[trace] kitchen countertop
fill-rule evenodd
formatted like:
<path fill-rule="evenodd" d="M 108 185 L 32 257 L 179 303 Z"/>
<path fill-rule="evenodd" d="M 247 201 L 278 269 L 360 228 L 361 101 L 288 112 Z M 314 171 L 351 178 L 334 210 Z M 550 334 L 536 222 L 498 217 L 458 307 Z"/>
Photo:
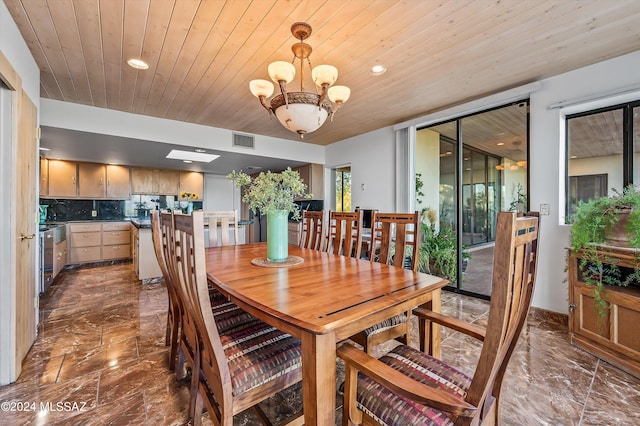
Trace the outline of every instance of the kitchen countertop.
<path fill-rule="evenodd" d="M 143 229 L 150 228 L 151 224 L 150 219 L 131 219 L 131 223 L 139 229 Z M 239 220 L 238 223 L 239 227 L 253 224 L 253 220 Z M 205 226 L 209 226 L 206 223 Z"/>

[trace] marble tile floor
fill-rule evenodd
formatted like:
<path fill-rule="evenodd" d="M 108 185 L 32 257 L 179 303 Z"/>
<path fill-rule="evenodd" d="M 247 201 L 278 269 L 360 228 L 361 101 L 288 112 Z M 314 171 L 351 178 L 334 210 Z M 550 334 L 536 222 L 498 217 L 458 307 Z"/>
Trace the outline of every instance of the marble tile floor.
<path fill-rule="evenodd" d="M 168 348 L 164 346 L 164 330 L 167 301 L 163 284 L 139 285 L 130 263 L 63 272 L 41 300 L 41 323 L 37 340 L 25 360 L 22 374 L 14 384 L 0 387 L 1 425 L 178 425 L 187 422 L 188 391 L 186 383 L 178 382 L 168 367 Z M 547 315 L 541 310 L 531 315 L 505 378 L 501 416 L 504 425 L 623 425 L 640 424 L 640 380 L 621 371 L 569 344 L 567 328 L 562 315 Z M 478 343 L 456 333 L 445 331 L 443 335 L 443 357 L 465 371 L 471 374 L 480 350 Z M 488 303 L 451 293 L 443 293 L 443 312 L 480 325 L 486 323 Z M 300 384 L 262 403 L 264 409 L 275 421 L 300 409 Z M 259 424 L 253 412 L 248 411 L 236 416 L 234 423 L 238 425 Z M 341 398 L 337 398 L 336 425 L 342 419 Z M 388 350 L 395 343 L 388 343 L 376 351 Z M 342 367 L 339 363 L 338 376 L 343 377 Z M 7 401 L 15 411 L 7 411 Z"/>

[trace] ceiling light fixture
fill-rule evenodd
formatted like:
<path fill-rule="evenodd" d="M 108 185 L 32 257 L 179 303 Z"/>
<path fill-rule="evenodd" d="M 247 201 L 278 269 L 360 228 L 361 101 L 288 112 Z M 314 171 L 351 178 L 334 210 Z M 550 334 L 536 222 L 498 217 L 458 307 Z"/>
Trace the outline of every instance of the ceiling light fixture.
<path fill-rule="evenodd" d="M 208 151 L 204 150 L 206 149 L 196 148 L 194 151 L 198 153 L 205 153 Z"/>
<path fill-rule="evenodd" d="M 39 150 L 42 151 L 49 151 L 50 149 L 51 148 L 43 147 L 39 147 Z"/>
<path fill-rule="evenodd" d="M 292 24 L 291 31 L 294 37 L 300 41 L 292 45 L 292 50 L 294 57 L 291 63 L 284 61 L 271 62 L 268 67 L 268 72 L 271 79 L 279 85 L 282 94 L 274 96 L 268 103 L 266 99 L 274 93 L 274 85 L 269 81 L 260 79 L 252 80 L 249 84 L 251 92 L 269 112 L 273 112 L 284 127 L 291 131 L 299 134 L 302 139 L 306 133 L 313 132 L 323 125 L 329 115 L 333 118 L 335 113 L 350 97 L 350 89 L 345 86 L 333 86 L 338 76 L 338 70 L 333 65 L 319 65 L 313 68 L 309 58 L 313 48 L 303 41 L 311 35 L 312 29 L 309 24 L 302 22 Z M 296 59 L 300 59 L 300 92 L 286 92 L 286 85 L 295 79 L 296 69 L 294 64 Z M 308 63 L 312 79 L 316 86 L 315 93 L 304 91 L 304 61 Z M 322 89 L 319 94 L 318 88 Z"/>
<path fill-rule="evenodd" d="M 186 160 L 208 163 L 218 158 L 220 156 L 218 155 L 199 153 L 190 151 L 174 150 L 169 151 L 171 152 L 165 157 L 169 159 Z"/>
<path fill-rule="evenodd" d="M 147 63 L 140 59 L 134 58 L 130 58 L 132 59 L 127 60 L 127 64 L 133 68 L 143 70 L 149 69 L 149 65 Z"/>
<path fill-rule="evenodd" d="M 378 64 L 376 65 L 375 65 L 371 68 L 370 73 L 371 75 L 378 76 L 384 74 L 387 70 L 387 69 L 384 65 Z"/>

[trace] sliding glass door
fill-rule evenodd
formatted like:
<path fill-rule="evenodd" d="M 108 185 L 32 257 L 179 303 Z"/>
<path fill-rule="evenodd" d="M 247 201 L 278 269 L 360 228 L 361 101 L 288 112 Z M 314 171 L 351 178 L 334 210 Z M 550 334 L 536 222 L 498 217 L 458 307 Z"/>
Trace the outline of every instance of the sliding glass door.
<path fill-rule="evenodd" d="M 485 297 L 490 297 L 491 275 L 497 213 L 501 210 L 525 210 L 526 206 L 528 158 L 528 101 L 524 101 L 420 129 L 416 133 L 416 172 L 422 182 L 421 193 L 417 198 L 417 208 L 423 210 L 423 224 L 432 228 L 424 237 L 449 237 L 449 242 L 457 249 L 455 262 L 458 266 L 455 273 L 444 273 L 432 264 L 430 272 L 447 276 L 457 291 Z"/>

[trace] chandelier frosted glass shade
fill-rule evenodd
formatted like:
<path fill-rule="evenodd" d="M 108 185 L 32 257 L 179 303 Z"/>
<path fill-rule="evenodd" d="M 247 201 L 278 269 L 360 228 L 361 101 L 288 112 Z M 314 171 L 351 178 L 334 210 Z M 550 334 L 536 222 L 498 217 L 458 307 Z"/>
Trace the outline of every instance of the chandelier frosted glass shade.
<path fill-rule="evenodd" d="M 296 67 L 291 63 L 283 61 L 272 62 L 268 67 L 268 73 L 273 82 L 278 83 L 281 93 L 270 100 L 266 100 L 273 94 L 274 86 L 270 81 L 258 79 L 249 83 L 251 93 L 259 99 L 262 105 L 269 113 L 273 112 L 284 127 L 289 130 L 298 133 L 302 139 L 305 134 L 316 130 L 323 125 L 329 115 L 333 118 L 334 113 L 350 98 L 350 89 L 345 86 L 333 86 L 338 77 L 338 71 L 336 67 L 324 64 L 312 68 L 309 57 L 312 51 L 312 47 L 303 41 L 310 36 L 312 29 L 309 24 L 302 22 L 295 22 L 291 28 L 291 32 L 300 42 L 293 45 L 294 60 L 300 60 L 300 92 L 287 92 L 287 86 L 296 76 Z M 311 78 L 316 87 L 316 93 L 306 92 L 304 88 L 304 79 L 303 66 L 308 63 L 311 74 Z"/>
<path fill-rule="evenodd" d="M 285 102 L 283 95 L 277 95 L 271 101 L 271 107 L 279 121 L 284 127 L 293 132 L 298 133 L 301 137 L 305 134 L 316 130 L 323 125 L 332 109 L 331 102 L 324 100 L 319 108 L 318 104 L 320 101 L 320 95 L 306 92 L 288 92 L 287 95 L 288 106 Z"/>

